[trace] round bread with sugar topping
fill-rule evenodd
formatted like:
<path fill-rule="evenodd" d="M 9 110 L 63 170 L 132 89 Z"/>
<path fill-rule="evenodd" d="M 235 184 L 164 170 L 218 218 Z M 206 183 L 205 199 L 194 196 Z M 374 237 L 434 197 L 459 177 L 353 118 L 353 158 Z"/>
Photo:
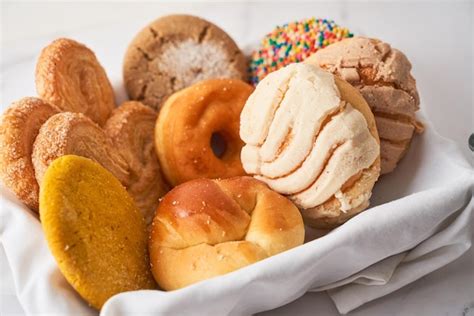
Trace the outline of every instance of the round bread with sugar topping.
<path fill-rule="evenodd" d="M 53 106 L 40 99 L 31 97 L 26 97 L 15 102 L 10 105 L 0 118 L 0 178 L 7 187 L 24 203 L 32 210 L 37 211 L 39 200 L 39 185 L 36 179 L 34 166 L 31 157 L 33 150 L 33 145 L 42 125 L 52 116 L 59 111 Z"/>
<path fill-rule="evenodd" d="M 274 190 L 289 197 L 301 210 L 307 224 L 320 228 L 329 228 L 337 226 L 368 207 L 372 188 L 380 173 L 380 153 L 379 140 L 373 115 L 361 94 L 348 83 L 317 67 L 302 63 L 296 63 L 271 73 L 258 84 L 254 92 L 248 99 L 241 115 L 240 135 L 246 144 L 242 149 L 241 158 L 245 171 L 266 183 Z"/>
<path fill-rule="evenodd" d="M 158 110 L 168 96 L 201 80 L 215 78 L 233 78 L 247 80 L 247 67 L 245 57 L 232 39 L 220 28 L 208 21 L 191 15 L 170 15 L 159 18 L 140 31 L 130 44 L 125 55 L 123 71 L 125 86 L 130 98 L 141 102 Z"/>
<path fill-rule="evenodd" d="M 381 145 L 381 174 L 391 173 L 408 150 L 412 139 L 416 133 L 421 133 L 424 129 L 423 124 L 417 120 L 416 113 L 419 109 L 420 100 L 415 81 L 411 73 L 411 64 L 406 56 L 402 52 L 379 40 L 362 37 L 356 37 L 342 41 L 318 51 L 304 62 L 319 66 L 346 80 L 359 90 L 371 108 L 374 114 Z"/>
<path fill-rule="evenodd" d="M 159 205 L 153 221 L 149 242 L 149 249 L 153 275 L 162 289 L 169 290 L 178 289 L 203 280 L 230 272 L 302 244 L 304 240 L 304 225 L 298 209 L 286 198 L 271 190 L 263 183 L 250 177 L 236 177 L 222 180 L 199 179 L 187 182 L 176 187 L 165 196 Z"/>

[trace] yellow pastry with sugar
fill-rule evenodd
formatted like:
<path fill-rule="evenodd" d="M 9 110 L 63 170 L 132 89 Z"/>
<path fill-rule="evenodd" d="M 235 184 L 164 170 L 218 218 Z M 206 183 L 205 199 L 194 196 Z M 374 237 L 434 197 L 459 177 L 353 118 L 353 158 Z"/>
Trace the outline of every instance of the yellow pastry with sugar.
<path fill-rule="evenodd" d="M 220 180 L 200 179 L 187 182 L 176 187 L 165 195 L 157 210 L 152 226 L 149 243 L 149 248 L 153 274 L 160 287 L 166 290 L 178 289 L 203 280 L 230 272 L 302 244 L 304 240 L 304 225 L 298 209 L 286 198 L 271 190 L 263 183 L 250 177 L 236 177 Z"/>
<path fill-rule="evenodd" d="M 240 135 L 246 144 L 242 149 L 241 158 L 245 170 L 277 191 L 288 196 L 301 210 L 308 224 L 316 227 L 327 228 L 339 225 L 368 206 L 372 188 L 380 173 L 380 152 L 378 136 L 373 115 L 364 99 L 357 90 L 346 82 L 335 77 L 330 73 L 308 64 L 292 64 L 270 74 L 258 84 L 255 91 L 248 99 L 241 115 Z"/>
<path fill-rule="evenodd" d="M 150 271 L 147 247 L 147 231 L 144 218 L 125 189 L 113 175 L 95 162 L 87 158 L 71 155 L 67 155 L 53 161 L 46 171 L 40 191 L 40 218 L 48 245 L 63 275 L 72 286 L 89 304 L 98 309 L 112 296 L 121 292 L 155 288 L 155 283 Z"/>

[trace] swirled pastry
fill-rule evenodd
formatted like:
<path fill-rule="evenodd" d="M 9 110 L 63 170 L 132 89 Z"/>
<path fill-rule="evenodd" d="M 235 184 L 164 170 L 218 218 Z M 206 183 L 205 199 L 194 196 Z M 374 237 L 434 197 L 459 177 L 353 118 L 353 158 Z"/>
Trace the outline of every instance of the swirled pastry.
<path fill-rule="evenodd" d="M 2 181 L 8 188 L 14 192 L 17 197 L 31 209 L 37 211 L 39 200 L 38 202 L 39 187 L 35 177 L 34 167 L 31 158 L 31 154 L 33 150 L 33 144 L 42 124 L 58 111 L 55 107 L 40 99 L 28 97 L 20 100 L 11 104 L 9 108 L 2 114 L 0 121 L 0 177 Z"/>
<path fill-rule="evenodd" d="M 339 224 L 367 207 L 372 188 L 379 175 L 380 157 L 379 141 L 372 113 L 361 95 L 353 87 L 329 73 L 311 65 L 303 64 L 293 64 L 270 74 L 258 84 L 254 93 L 249 97 L 241 115 L 240 135 L 246 144 L 242 150 L 241 156 L 244 170 L 266 183 L 273 189 L 288 196 L 300 209 L 309 224 L 318 227 L 331 227 Z"/>
<path fill-rule="evenodd" d="M 374 113 L 381 144 L 381 173 L 385 174 L 393 171 L 408 149 L 415 132 L 420 134 L 423 130 L 423 125 L 417 121 L 415 113 L 419 108 L 420 102 L 415 80 L 410 73 L 411 65 L 408 59 L 403 53 L 387 44 L 378 40 L 361 37 L 357 37 L 344 40 L 319 51 L 306 60 L 307 63 L 319 66 L 339 76 L 357 88 L 364 97 Z"/>
<path fill-rule="evenodd" d="M 114 111 L 104 127 L 105 133 L 110 137 L 116 148 L 128 164 L 130 176 L 128 181 L 125 185 L 138 207 L 144 214 L 147 223 L 150 223 L 160 199 L 168 190 L 168 186 L 164 180 L 155 150 L 154 137 L 154 131 L 157 115 L 155 111 L 139 102 L 133 101 L 129 101 L 124 103 Z"/>
<path fill-rule="evenodd" d="M 100 125 L 103 125 L 109 116 L 115 105 L 114 95 L 112 87 L 103 68 L 99 63 L 94 53 L 87 47 L 73 40 L 64 38 L 61 38 L 54 41 L 49 45 L 43 49 L 36 66 L 36 87 L 38 95 L 43 99 L 56 106 L 63 111 L 82 113 L 86 115 Z"/>
<path fill-rule="evenodd" d="M 222 180 L 198 179 L 187 182 L 176 187 L 165 195 L 157 210 L 152 226 L 149 242 L 149 249 L 153 275 L 160 286 L 166 290 L 178 289 L 203 280 L 230 272 L 302 244 L 304 240 L 304 225 L 298 210 L 288 199 L 271 190 L 263 183 L 250 177 L 236 177 Z"/>
<path fill-rule="evenodd" d="M 47 168 L 54 160 L 62 156 L 71 154 L 89 158 L 97 162 L 112 173 L 122 184 L 128 183 L 130 174 L 128 165 L 126 161 L 120 154 L 110 139 L 99 126 L 86 116 L 81 113 L 62 112 L 55 115 L 46 121 L 40 129 L 39 133 L 34 143 L 32 157 L 36 178 L 40 185 Z"/>

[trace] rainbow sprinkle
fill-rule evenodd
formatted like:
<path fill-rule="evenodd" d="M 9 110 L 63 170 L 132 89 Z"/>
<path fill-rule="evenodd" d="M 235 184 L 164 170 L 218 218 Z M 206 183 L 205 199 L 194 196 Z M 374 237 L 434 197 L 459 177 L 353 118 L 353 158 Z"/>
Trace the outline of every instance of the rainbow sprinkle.
<path fill-rule="evenodd" d="M 269 73 L 294 62 L 301 62 L 319 49 L 346 38 L 354 36 L 347 28 L 341 28 L 331 20 L 311 18 L 297 22 L 293 22 L 278 26 L 270 33 L 263 38 L 260 50 L 252 52 L 252 57 L 250 65 L 251 82 L 255 85 Z"/>

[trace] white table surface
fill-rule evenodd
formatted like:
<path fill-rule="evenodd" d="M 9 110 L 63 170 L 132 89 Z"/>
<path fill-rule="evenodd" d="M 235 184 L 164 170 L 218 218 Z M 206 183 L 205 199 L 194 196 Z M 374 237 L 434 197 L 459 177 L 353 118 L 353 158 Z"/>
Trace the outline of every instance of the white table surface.
<path fill-rule="evenodd" d="M 473 23 L 474 9 L 471 1 L 419 2 L 380 2 L 374 3 L 345 1 L 331 2 L 278 3 L 262 2 L 257 3 L 239 2 L 228 3 L 208 2 L 176 2 L 170 3 L 158 2 L 105 2 L 101 3 L 85 2 L 35 2 L 28 3 L 1 2 L 0 111 L 4 110 L 11 102 L 25 96 L 34 96 L 34 66 L 41 48 L 57 37 L 64 36 L 79 40 L 94 50 L 115 85 L 120 85 L 121 63 L 127 44 L 139 29 L 157 17 L 171 13 L 188 13 L 200 16 L 216 23 L 228 32 L 241 47 L 247 48 L 276 25 L 309 16 L 331 18 L 341 25 L 347 26 L 356 34 L 380 38 L 406 53 L 413 65 L 413 74 L 416 79 L 421 97 L 421 105 L 424 116 L 431 121 L 440 134 L 455 141 L 469 160 L 473 162 L 473 155 L 467 147 L 467 139 L 474 130 L 473 103 L 474 94 L 473 69 Z M 474 249 L 449 265 L 387 296 L 365 305 L 349 315 L 474 315 Z M 289 305 L 265 313 L 273 315 L 338 315 L 337 311 L 326 293 L 308 293 Z M 16 297 L 8 265 L 2 248 L 0 248 L 0 315 L 24 315 Z M 119 92 L 118 99 L 123 100 L 124 94 Z"/>

